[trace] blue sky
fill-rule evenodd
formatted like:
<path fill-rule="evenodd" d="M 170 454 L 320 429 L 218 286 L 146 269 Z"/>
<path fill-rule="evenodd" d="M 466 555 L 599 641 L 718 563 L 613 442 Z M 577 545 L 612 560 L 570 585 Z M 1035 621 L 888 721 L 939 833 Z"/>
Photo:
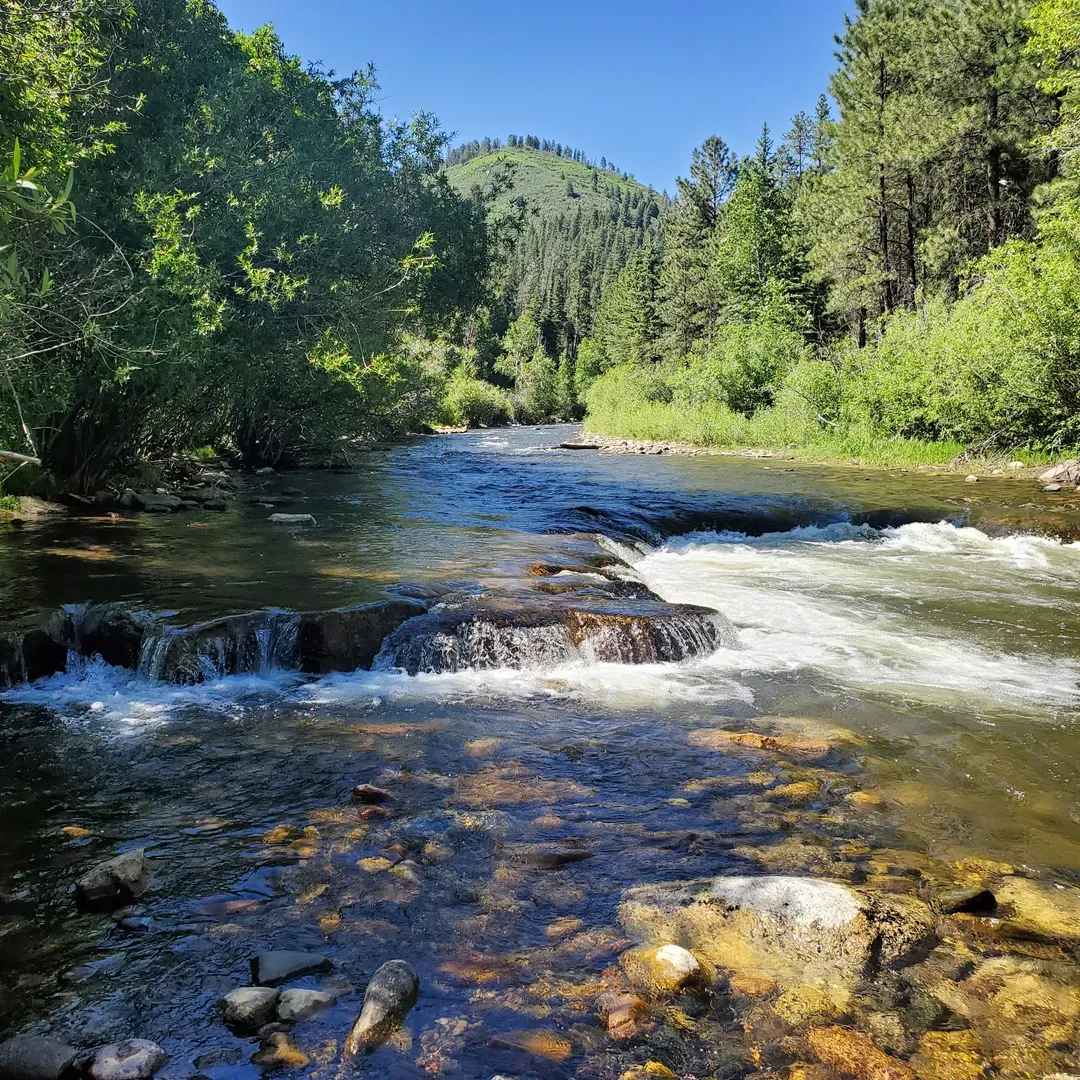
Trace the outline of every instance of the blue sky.
<path fill-rule="evenodd" d="M 345 73 L 374 61 L 382 88 L 380 106 L 387 115 L 407 116 L 420 107 L 432 110 L 457 142 L 512 133 L 547 137 L 608 158 L 646 183 L 672 192 L 675 175 L 686 175 L 691 149 L 716 132 L 741 154 L 751 150 L 764 120 L 781 135 L 796 110 L 811 111 L 834 66 L 834 35 L 851 0 L 668 0 L 548 0 L 536 4 L 506 0 L 218 0 L 233 27 L 248 30 L 272 21 L 290 51 Z"/>

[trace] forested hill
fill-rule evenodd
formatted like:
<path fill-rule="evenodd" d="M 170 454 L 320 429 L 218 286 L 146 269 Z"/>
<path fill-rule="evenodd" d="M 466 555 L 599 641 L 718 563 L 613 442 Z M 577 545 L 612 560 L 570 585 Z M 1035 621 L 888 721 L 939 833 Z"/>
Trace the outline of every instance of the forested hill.
<path fill-rule="evenodd" d="M 508 174 L 507 190 L 492 204 L 492 214 L 505 214 L 516 207 L 524 212 L 524 225 L 503 270 L 502 292 L 513 318 L 527 313 L 541 325 L 549 352 L 575 351 L 578 342 L 591 334 L 593 316 L 604 292 L 636 252 L 658 250 L 667 198 L 625 174 L 587 162 L 579 151 L 571 157 L 521 144 L 471 156 L 461 148 L 448 154 L 449 161 L 468 159 L 447 169 L 451 184 L 463 194 L 490 187 L 497 176 Z"/>

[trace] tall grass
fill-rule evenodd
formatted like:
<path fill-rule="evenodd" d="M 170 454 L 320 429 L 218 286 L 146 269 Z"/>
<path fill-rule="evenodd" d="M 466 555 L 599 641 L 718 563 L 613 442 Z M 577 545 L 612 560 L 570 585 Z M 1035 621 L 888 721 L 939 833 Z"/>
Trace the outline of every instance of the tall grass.
<path fill-rule="evenodd" d="M 588 430 L 602 436 L 663 442 L 678 442 L 693 446 L 732 449 L 760 449 L 786 452 L 796 458 L 824 462 L 846 462 L 885 467 L 910 468 L 921 466 L 947 467 L 967 449 L 964 444 L 952 440 L 930 441 L 884 435 L 860 426 L 834 431 L 822 425 L 807 410 L 789 405 L 762 409 L 748 417 L 717 404 L 694 405 L 643 399 L 621 380 L 598 381 L 588 396 L 588 411 L 585 422 Z M 1018 459 L 1032 466 L 1050 459 L 1045 453 L 1021 450 L 980 458 L 978 464 L 989 467 Z M 968 461 L 961 468 L 976 468 L 976 462 Z"/>

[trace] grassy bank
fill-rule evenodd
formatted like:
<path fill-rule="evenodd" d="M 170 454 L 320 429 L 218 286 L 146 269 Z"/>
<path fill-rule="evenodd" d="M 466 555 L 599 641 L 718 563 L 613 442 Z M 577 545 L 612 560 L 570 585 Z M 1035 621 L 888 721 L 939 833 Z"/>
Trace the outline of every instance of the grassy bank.
<path fill-rule="evenodd" d="M 1012 461 L 1022 461 L 1030 467 L 1051 461 L 1046 453 L 1020 448 L 1002 449 L 972 457 L 960 464 L 952 464 L 968 448 L 956 441 L 931 441 L 885 436 L 857 426 L 843 431 L 830 431 L 803 410 L 772 408 L 747 417 L 718 405 L 695 407 L 662 402 L 620 401 L 606 395 L 592 397 L 585 425 L 589 431 L 605 437 L 680 443 L 696 446 L 735 450 L 750 449 L 782 452 L 798 459 L 826 463 L 846 463 L 895 468 L 916 468 L 922 465 L 985 473 Z"/>

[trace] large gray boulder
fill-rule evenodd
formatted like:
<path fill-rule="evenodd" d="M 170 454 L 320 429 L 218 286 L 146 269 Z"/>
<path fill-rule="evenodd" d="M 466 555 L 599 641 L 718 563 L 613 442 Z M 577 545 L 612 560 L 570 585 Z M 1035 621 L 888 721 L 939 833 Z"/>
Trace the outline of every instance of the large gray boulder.
<path fill-rule="evenodd" d="M 143 849 L 137 849 L 123 853 L 93 867 L 76 883 L 76 899 L 79 904 L 89 907 L 104 907 L 128 903 L 132 899 L 141 895 L 149 888 L 151 877 L 150 865 Z"/>
<path fill-rule="evenodd" d="M 329 970 L 333 964 L 325 955 L 299 951 L 281 950 L 262 953 L 251 959 L 251 969 L 253 981 L 260 986 L 274 986 L 292 979 Z"/>
<path fill-rule="evenodd" d="M 94 1055 L 89 1064 L 88 1071 L 92 1080 L 150 1080 L 168 1060 L 168 1054 L 158 1045 L 147 1040 L 133 1039 L 102 1047 Z"/>
<path fill-rule="evenodd" d="M 1043 483 L 1080 484 L 1080 459 L 1065 459 L 1039 474 L 1038 480 Z"/>
<path fill-rule="evenodd" d="M 928 906 L 913 896 L 875 893 L 827 880 L 781 875 L 719 877 L 679 883 L 641 886 L 624 892 L 619 915 L 624 926 L 644 942 L 672 942 L 682 945 L 719 971 L 764 974 L 783 985 L 814 983 L 850 984 L 881 966 L 901 967 L 918 959 L 936 942 L 936 918 Z"/>
<path fill-rule="evenodd" d="M 71 1066 L 77 1053 L 75 1048 L 56 1039 L 33 1035 L 18 1035 L 0 1044 L 0 1080 L 58 1080 Z"/>
<path fill-rule="evenodd" d="M 396 1030 L 417 1000 L 419 981 L 415 970 L 404 960 L 391 960 L 381 966 L 375 973 L 366 988 L 362 1010 L 346 1041 L 344 1051 L 347 1059 L 376 1049 Z"/>

